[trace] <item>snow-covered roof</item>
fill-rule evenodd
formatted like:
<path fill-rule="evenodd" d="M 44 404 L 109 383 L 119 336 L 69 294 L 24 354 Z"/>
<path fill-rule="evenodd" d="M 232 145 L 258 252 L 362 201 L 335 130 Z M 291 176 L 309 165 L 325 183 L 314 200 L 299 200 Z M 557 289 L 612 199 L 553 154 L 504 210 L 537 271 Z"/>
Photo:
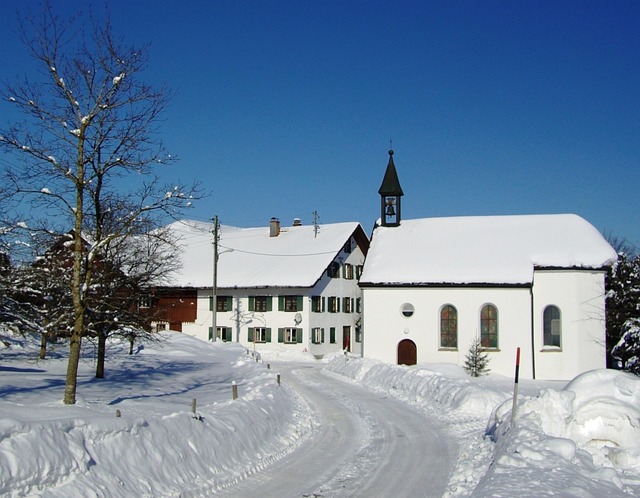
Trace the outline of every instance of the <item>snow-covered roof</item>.
<path fill-rule="evenodd" d="M 217 284 L 219 288 L 312 287 L 320 277 L 347 241 L 356 231 L 360 231 L 365 240 L 366 236 L 357 222 L 322 224 L 316 234 L 313 226 L 303 226 L 281 227 L 279 235 L 270 237 L 270 226 L 251 228 L 241 228 L 222 225 L 220 229 L 219 254 L 217 270 Z M 188 220 L 173 222 L 169 227 L 179 241 L 181 248 L 182 269 L 170 279 L 170 287 L 210 288 L 213 280 L 213 224 Z"/>
<path fill-rule="evenodd" d="M 571 214 L 550 215 L 450 217 L 403 220 L 398 227 L 377 227 L 374 232 L 360 282 L 365 285 L 388 284 L 527 284 L 532 282 L 534 268 L 601 268 L 615 261 L 617 254 L 596 228 L 579 216 Z"/>

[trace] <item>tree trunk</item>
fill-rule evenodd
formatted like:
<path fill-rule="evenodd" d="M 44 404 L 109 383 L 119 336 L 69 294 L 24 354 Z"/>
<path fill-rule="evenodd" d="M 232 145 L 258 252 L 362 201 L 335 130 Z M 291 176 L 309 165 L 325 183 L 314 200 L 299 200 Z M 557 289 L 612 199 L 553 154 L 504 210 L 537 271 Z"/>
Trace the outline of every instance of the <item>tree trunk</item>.
<path fill-rule="evenodd" d="M 129 355 L 132 355 L 133 353 L 134 342 L 135 340 L 135 335 L 131 334 L 129 337 L 130 347 L 129 351 Z"/>
<path fill-rule="evenodd" d="M 70 339 L 68 366 L 66 376 L 64 399 L 64 404 L 76 404 L 77 375 L 81 349 L 81 342 L 84 331 L 84 294 L 87 290 L 90 282 L 90 272 L 86 267 L 84 278 L 82 274 L 84 254 L 83 240 L 84 192 L 85 188 L 84 151 L 84 134 L 87 124 L 83 122 L 78 139 L 77 172 L 75 184 L 76 203 L 75 208 L 74 232 L 73 236 L 74 246 L 73 272 L 71 290 L 73 302 L 74 324 Z"/>
<path fill-rule="evenodd" d="M 77 376 L 79 362 L 81 349 L 81 341 L 82 335 L 74 328 L 74 329 L 70 338 L 68 364 L 64 397 L 64 404 L 75 404 L 76 400 Z M 79 326 L 83 327 L 82 319 L 81 317 Z"/>
<path fill-rule="evenodd" d="M 95 378 L 104 378 L 105 366 L 106 343 L 106 339 L 107 335 L 103 330 L 98 333 L 98 341 L 97 364 Z"/>
<path fill-rule="evenodd" d="M 44 360 L 46 356 L 47 344 L 47 335 L 48 334 L 45 333 L 41 334 L 41 342 L 40 346 L 39 359 Z"/>
<path fill-rule="evenodd" d="M 82 292 L 80 276 L 80 258 L 82 255 L 76 252 L 74 264 L 74 271 L 72 292 L 74 304 L 74 326 L 70 336 L 69 353 L 64 399 L 64 404 L 75 404 L 76 400 L 77 379 L 77 375 L 81 350 L 81 342 L 84 330 L 84 308 L 81 294 Z"/>

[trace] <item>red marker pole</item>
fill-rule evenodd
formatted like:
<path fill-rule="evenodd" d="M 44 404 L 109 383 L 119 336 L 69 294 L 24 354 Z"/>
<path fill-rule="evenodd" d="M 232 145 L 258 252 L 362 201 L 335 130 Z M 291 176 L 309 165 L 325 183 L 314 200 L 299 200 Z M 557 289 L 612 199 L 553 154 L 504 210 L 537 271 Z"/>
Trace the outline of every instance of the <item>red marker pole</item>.
<path fill-rule="evenodd" d="M 511 425 L 514 425 L 516 410 L 518 390 L 519 375 L 520 359 L 520 347 L 517 348 L 516 359 L 515 373 L 514 388 L 513 403 L 512 408 L 511 421 Z"/>

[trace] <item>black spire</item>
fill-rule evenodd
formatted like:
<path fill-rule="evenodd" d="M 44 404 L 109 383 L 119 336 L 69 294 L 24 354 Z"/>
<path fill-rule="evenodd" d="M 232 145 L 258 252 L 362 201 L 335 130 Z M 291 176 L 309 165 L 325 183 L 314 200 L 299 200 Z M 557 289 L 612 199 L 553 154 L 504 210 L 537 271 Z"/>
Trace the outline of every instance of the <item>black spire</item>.
<path fill-rule="evenodd" d="M 389 149 L 389 159 L 383 180 L 378 192 L 381 197 L 381 220 L 382 226 L 399 226 L 401 219 L 401 199 L 403 192 L 401 188 L 393 158 L 394 151 Z"/>
<path fill-rule="evenodd" d="M 393 159 L 394 150 L 389 150 L 389 159 L 388 163 L 382 184 L 378 192 L 381 195 L 403 196 L 403 192 L 399 182 L 395 165 Z"/>

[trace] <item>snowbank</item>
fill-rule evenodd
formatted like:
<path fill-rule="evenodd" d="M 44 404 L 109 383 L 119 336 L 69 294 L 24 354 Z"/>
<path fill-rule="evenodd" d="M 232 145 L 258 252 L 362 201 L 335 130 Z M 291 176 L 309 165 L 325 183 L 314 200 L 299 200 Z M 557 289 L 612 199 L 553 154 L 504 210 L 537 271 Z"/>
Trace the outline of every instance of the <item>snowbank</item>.
<path fill-rule="evenodd" d="M 77 405 L 62 405 L 66 365 L 66 346 L 51 350 L 47 361 L 34 361 L 38 343 L 11 339 L 11 347 L 0 349 L 0 495 L 9 496 L 65 497 L 70 496 L 210 496 L 296 449 L 319 424 L 309 406 L 285 384 L 277 384 L 277 363 L 267 369 L 268 362 L 314 362 L 313 356 L 298 353 L 294 356 L 265 352 L 259 357 L 237 344 L 207 343 L 186 335 L 165 332 L 162 342 L 143 345 L 134 355 L 125 354 L 129 344 L 109 343 L 106 379 L 94 379 L 94 363 L 88 360 L 81 362 Z M 640 496 L 640 378 L 619 372 L 600 370 L 583 374 L 567 384 L 522 382 L 515 423 L 511 424 L 512 380 L 496 375 L 470 379 L 459 366 L 444 365 L 397 366 L 338 353 L 325 361 L 327 372 L 387 396 L 394 396 L 423 410 L 426 416 L 438 417 L 447 422 L 449 433 L 460 449 L 445 497 L 523 497 L 558 496 L 593 497 Z M 237 384 L 239 397 L 231 400 L 232 382 Z M 191 411 L 192 399 L 197 399 L 196 414 Z M 90 342 L 83 357 L 91 358 Z"/>
<path fill-rule="evenodd" d="M 640 476 L 640 378 L 627 373 L 610 370 L 596 370 L 579 375 L 562 390 L 543 390 L 538 397 L 521 400 L 519 404 L 514 426 L 510 424 L 512 403 L 504 403 L 497 407 L 489 422 L 487 432 L 496 443 L 496 459 L 482 486 L 493 489 L 500 481 L 503 487 L 515 487 L 504 482 L 500 476 L 518 468 L 524 474 L 545 475 L 544 481 L 546 489 L 571 495 L 571 488 L 578 490 L 588 483 L 590 489 L 598 489 L 599 496 L 617 496 L 620 492 L 637 493 Z M 571 473 L 574 481 L 567 490 L 566 473 Z M 535 496 L 534 492 L 524 496 Z"/>
<path fill-rule="evenodd" d="M 370 388 L 394 393 L 399 397 L 413 399 L 420 404 L 432 406 L 436 404 L 443 410 L 455 410 L 462 414 L 484 415 L 489 416 L 496 405 L 509 397 L 508 393 L 486 385 L 481 388 L 477 386 L 483 381 L 470 378 L 461 368 L 450 365 L 439 365 L 447 369 L 446 374 L 431 368 L 420 366 L 410 368 L 403 366 L 386 364 L 377 360 L 365 359 L 345 355 L 335 357 L 330 361 L 328 369 L 351 378 Z"/>
<path fill-rule="evenodd" d="M 397 366 L 351 356 L 332 358 L 327 368 L 372 389 L 389 393 L 450 421 L 451 434 L 459 440 L 461 451 L 447 496 L 555 496 L 637 496 L 640 491 L 640 378 L 627 373 L 609 370 L 596 370 L 577 377 L 560 390 L 544 388 L 536 395 L 520 396 L 514 426 L 511 422 L 513 400 L 506 380 L 498 375 L 471 379 L 459 367 L 440 365 Z M 485 431 L 480 430 L 481 423 L 486 425 Z"/>
<path fill-rule="evenodd" d="M 126 345 L 110 344 L 106 379 L 93 379 L 93 364 L 81 364 L 77 405 L 62 405 L 66 360 L 54 360 L 7 363 L 14 354 L 24 359 L 24 344 L 3 350 L 0 414 L 0 496 L 44 496 L 207 496 L 262 468 L 296 447 L 309 433 L 310 417 L 305 414 L 306 406 L 284 385 L 278 385 L 275 374 L 238 345 L 206 343 L 182 334 L 165 333 L 162 342 L 145 346 L 138 354 L 130 356 L 125 353 Z M 232 401 L 232 381 L 237 383 L 239 397 Z M 192 412 L 192 398 L 197 400 L 196 414 Z"/>

